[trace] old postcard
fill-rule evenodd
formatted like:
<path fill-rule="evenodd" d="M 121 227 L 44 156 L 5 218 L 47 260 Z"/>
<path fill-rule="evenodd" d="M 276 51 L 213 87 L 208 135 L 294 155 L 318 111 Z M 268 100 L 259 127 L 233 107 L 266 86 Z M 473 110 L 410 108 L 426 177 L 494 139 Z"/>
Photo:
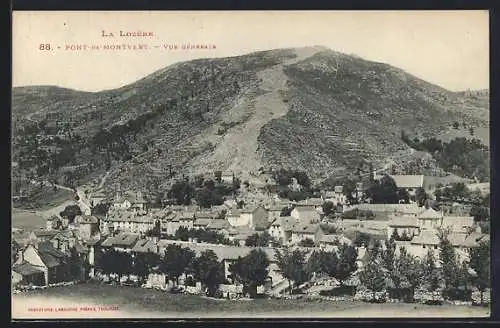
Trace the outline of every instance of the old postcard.
<path fill-rule="evenodd" d="M 14 11 L 13 18 L 12 163 L 12 319 L 113 318 L 365 318 L 489 317 L 490 300 L 489 16 L 487 11 L 435 11 L 179 12 L 63 12 Z"/>

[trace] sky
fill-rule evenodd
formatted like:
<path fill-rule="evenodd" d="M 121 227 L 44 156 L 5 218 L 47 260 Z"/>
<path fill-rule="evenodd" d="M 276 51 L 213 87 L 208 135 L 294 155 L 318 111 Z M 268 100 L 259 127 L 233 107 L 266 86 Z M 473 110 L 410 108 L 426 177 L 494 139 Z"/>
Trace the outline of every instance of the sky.
<path fill-rule="evenodd" d="M 13 78 L 13 86 L 40 85 L 53 85 L 87 91 L 99 91 L 123 86 L 176 62 L 200 58 L 226 57 L 240 55 L 255 51 L 282 48 L 320 45 L 348 54 L 354 54 L 365 59 L 389 64 L 400 68 L 420 78 L 453 91 L 489 88 L 489 16 L 487 11 L 382 11 L 372 12 L 366 11 L 248 12 L 157 12 L 24 12 L 13 12 Z M 120 32 L 152 32 L 154 36 L 140 37 L 119 37 Z M 206 49 L 182 50 L 182 45 L 187 43 L 207 45 Z M 104 45 L 110 46 L 126 44 L 126 50 L 103 49 Z M 89 45 L 88 50 L 73 50 L 77 45 Z M 145 45 L 142 50 L 132 50 L 134 46 Z M 179 49 L 168 49 L 168 45 L 177 45 Z M 90 50 L 90 46 L 99 46 L 99 49 Z M 50 50 L 46 50 L 46 44 L 50 44 Z"/>

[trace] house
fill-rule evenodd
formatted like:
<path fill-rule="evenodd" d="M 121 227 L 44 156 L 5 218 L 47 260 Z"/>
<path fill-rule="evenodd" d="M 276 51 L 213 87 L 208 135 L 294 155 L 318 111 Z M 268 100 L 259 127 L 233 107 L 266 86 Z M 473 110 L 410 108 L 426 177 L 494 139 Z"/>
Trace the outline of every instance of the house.
<path fill-rule="evenodd" d="M 420 229 L 423 230 L 431 229 L 434 230 L 441 227 L 443 222 L 443 215 L 442 211 L 437 211 L 432 208 L 430 208 L 425 211 L 419 215 L 418 220 Z"/>
<path fill-rule="evenodd" d="M 280 241 L 284 244 L 286 244 L 290 241 L 293 227 L 297 224 L 298 220 L 295 217 L 289 216 L 285 217 L 279 217 L 273 221 L 268 229 L 268 233 L 273 237 Z"/>
<path fill-rule="evenodd" d="M 319 240 L 319 246 L 324 249 L 328 251 L 332 251 L 333 250 L 338 246 L 343 244 L 352 245 L 352 241 L 348 238 L 342 235 L 334 234 L 329 234 L 327 235 L 323 235 Z"/>
<path fill-rule="evenodd" d="M 310 198 L 295 203 L 295 207 L 311 208 L 319 210 L 322 209 L 322 206 L 324 202 L 324 200 L 320 198 Z"/>
<path fill-rule="evenodd" d="M 109 213 L 105 219 L 101 220 L 100 225 L 101 232 L 109 229 L 105 226 L 107 223 L 111 223 L 112 231 L 119 231 L 136 233 L 141 232 L 145 233 L 149 230 L 153 229 L 154 225 L 161 220 L 150 215 L 139 215 L 135 212 L 132 212 L 124 210 L 114 210 Z"/>
<path fill-rule="evenodd" d="M 268 222 L 271 223 L 275 221 L 276 219 L 280 217 L 282 211 L 285 206 L 283 204 L 283 206 L 279 204 L 273 204 L 266 207 L 268 214 Z"/>
<path fill-rule="evenodd" d="M 59 231 L 55 230 L 35 230 L 30 233 L 29 238 L 32 241 L 37 243 L 51 240 L 53 237 L 59 233 Z"/>
<path fill-rule="evenodd" d="M 194 212 L 181 212 L 167 217 L 165 221 L 167 225 L 166 233 L 170 235 L 175 235 L 178 229 L 182 227 L 189 230 L 194 228 L 195 217 L 194 216 Z"/>
<path fill-rule="evenodd" d="M 81 216 L 77 216 L 75 217 L 75 221 L 76 227 L 82 239 L 86 240 L 90 239 L 93 235 L 99 232 L 99 221 L 97 217 L 89 215 L 83 215 Z"/>
<path fill-rule="evenodd" d="M 223 234 L 227 237 L 229 233 L 229 229 L 231 226 L 227 220 L 221 219 L 214 219 L 210 221 L 211 222 L 207 225 L 206 229 L 210 231 L 215 231 Z"/>
<path fill-rule="evenodd" d="M 399 189 L 403 189 L 407 191 L 410 196 L 414 200 L 416 193 L 417 189 L 424 187 L 424 175 L 389 175 L 394 181 L 396 185 Z M 384 176 L 376 175 L 375 173 L 374 178 L 375 180 L 379 180 Z"/>
<path fill-rule="evenodd" d="M 346 197 L 343 192 L 343 186 L 341 185 L 337 185 L 339 186 L 335 186 L 333 191 L 325 191 L 323 194 L 323 200 L 326 202 L 331 202 L 335 205 L 344 205 L 346 202 Z"/>
<path fill-rule="evenodd" d="M 293 226 L 291 233 L 291 244 L 297 244 L 304 240 L 309 239 L 318 244 L 323 235 L 323 231 L 318 223 L 314 224 L 304 224 L 300 223 Z"/>
<path fill-rule="evenodd" d="M 209 225 L 212 220 L 211 218 L 196 218 L 193 223 L 193 229 L 206 229 L 208 225 Z"/>
<path fill-rule="evenodd" d="M 23 262 L 16 264 L 12 267 L 12 274 L 11 276 L 13 285 L 22 285 L 27 286 L 31 285 L 36 286 L 45 286 L 45 280 L 44 271 L 28 262 L 24 261 Z"/>
<path fill-rule="evenodd" d="M 226 172 L 222 172 L 221 177 L 221 182 L 224 183 L 231 184 L 233 183 L 234 173 L 235 172 L 229 171 L 224 171 Z"/>
<path fill-rule="evenodd" d="M 410 204 L 369 204 L 363 203 L 352 206 L 344 207 L 344 212 L 349 211 L 356 209 L 364 211 L 370 211 L 376 214 L 379 213 L 385 214 L 402 215 L 412 215 L 416 217 L 425 211 L 425 207 L 419 207 L 416 203 Z"/>
<path fill-rule="evenodd" d="M 142 239 L 138 240 L 131 250 L 134 253 L 153 253 L 157 254 L 159 253 L 157 244 L 157 240 L 154 238 L 144 238 L 146 239 Z"/>
<path fill-rule="evenodd" d="M 418 235 L 414 236 L 410 243 L 412 247 L 409 247 L 408 250 L 409 252 L 418 257 L 423 258 L 427 253 L 429 249 L 434 249 L 437 253 L 438 246 L 440 242 L 438 234 L 436 230 L 422 230 Z"/>
<path fill-rule="evenodd" d="M 101 247 L 106 248 L 113 248 L 118 251 L 130 252 L 136 243 L 139 238 L 139 234 L 135 233 L 122 232 L 115 236 L 111 236 L 106 239 L 101 243 Z"/>
<path fill-rule="evenodd" d="M 392 215 L 388 224 L 387 233 L 387 239 L 390 239 L 392 235 L 396 232 L 400 238 L 404 235 L 408 236 L 408 238 L 412 238 L 419 233 L 419 227 L 420 227 L 418 218 L 411 216 L 403 215 L 405 216 L 396 216 Z"/>
<path fill-rule="evenodd" d="M 143 196 L 141 192 L 133 193 L 129 192 L 124 195 L 117 194 L 113 202 L 113 208 L 129 209 L 142 210 L 146 211 L 148 202 Z"/>
<path fill-rule="evenodd" d="M 232 241 L 236 242 L 241 246 L 245 246 L 246 241 L 248 237 L 256 233 L 258 233 L 247 226 L 240 226 L 238 227 L 229 227 L 227 235 L 229 240 Z"/>
<path fill-rule="evenodd" d="M 64 253 L 54 248 L 50 242 L 29 243 L 28 246 L 19 252 L 18 258 L 15 264 L 18 268 L 17 275 L 14 280 L 19 280 L 21 274 L 21 281 L 26 280 L 32 282 L 43 283 L 44 286 L 51 284 L 67 280 L 69 273 L 67 263 L 67 255 Z M 43 272 L 43 281 L 42 281 L 38 271 Z M 23 274 L 27 274 L 27 276 L 23 276 Z"/>
<path fill-rule="evenodd" d="M 475 227 L 474 218 L 471 216 L 443 216 L 442 221 L 442 227 L 445 228 L 449 228 L 452 232 L 465 233 L 469 232 L 469 230 L 471 230 Z"/>
<path fill-rule="evenodd" d="M 248 207 L 240 211 L 241 215 L 240 216 L 240 223 L 245 222 L 250 228 L 258 230 L 266 230 L 269 224 L 268 221 L 268 212 L 261 206 L 256 207 Z"/>
<path fill-rule="evenodd" d="M 91 206 L 95 206 L 106 201 L 106 196 L 102 190 L 100 190 L 91 194 L 90 201 Z"/>
<path fill-rule="evenodd" d="M 291 212 L 291 216 L 298 220 L 300 222 L 306 224 L 313 223 L 319 223 L 321 218 L 319 213 L 313 208 L 307 207 L 295 207 Z"/>
<path fill-rule="evenodd" d="M 245 220 L 249 217 L 244 216 L 242 217 L 241 213 L 239 210 L 235 209 L 230 209 L 226 214 L 226 218 L 230 225 L 234 227 L 244 226 L 248 226 L 249 222 Z"/>

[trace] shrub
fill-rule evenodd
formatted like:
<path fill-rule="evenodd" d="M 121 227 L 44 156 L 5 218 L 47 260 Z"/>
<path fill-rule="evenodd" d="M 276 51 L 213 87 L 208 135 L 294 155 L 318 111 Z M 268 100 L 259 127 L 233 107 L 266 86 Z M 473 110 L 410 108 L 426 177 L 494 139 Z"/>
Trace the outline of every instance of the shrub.
<path fill-rule="evenodd" d="M 465 301 L 472 301 L 472 290 L 468 289 L 460 288 L 448 288 L 443 291 L 443 297 L 448 300 Z"/>
<path fill-rule="evenodd" d="M 354 296 L 356 293 L 356 286 L 349 286 L 344 285 L 328 290 L 323 290 L 318 293 L 322 296 L 347 296 L 345 295 Z"/>

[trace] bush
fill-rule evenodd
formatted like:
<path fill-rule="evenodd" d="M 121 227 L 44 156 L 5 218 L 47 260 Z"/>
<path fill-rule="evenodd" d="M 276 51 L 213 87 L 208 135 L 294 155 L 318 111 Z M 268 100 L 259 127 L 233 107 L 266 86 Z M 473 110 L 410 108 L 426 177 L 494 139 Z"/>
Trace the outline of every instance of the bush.
<path fill-rule="evenodd" d="M 402 300 L 407 303 L 410 303 L 414 301 L 413 298 L 413 293 L 411 289 L 409 288 L 390 288 L 386 291 L 388 292 L 388 297 L 392 299 Z"/>
<path fill-rule="evenodd" d="M 448 288 L 443 291 L 443 295 L 444 299 L 458 301 L 472 301 L 472 290 L 460 288 Z"/>
<path fill-rule="evenodd" d="M 356 293 L 356 286 L 341 286 L 328 290 L 323 290 L 318 293 L 322 296 L 347 296 L 345 295 L 354 296 Z"/>

